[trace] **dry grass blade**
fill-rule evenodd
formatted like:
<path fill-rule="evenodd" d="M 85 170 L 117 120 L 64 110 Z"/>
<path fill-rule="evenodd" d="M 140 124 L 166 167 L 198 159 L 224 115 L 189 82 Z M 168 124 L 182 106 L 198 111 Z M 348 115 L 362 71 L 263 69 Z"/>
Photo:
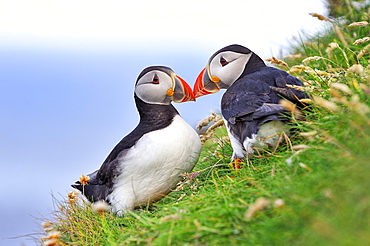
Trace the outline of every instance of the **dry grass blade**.
<path fill-rule="evenodd" d="M 286 110 L 290 111 L 295 119 L 300 120 L 304 119 L 303 113 L 298 109 L 296 104 L 293 103 L 288 100 L 284 99 L 283 99 L 281 100 L 280 100 L 279 104 L 283 106 Z"/>
<path fill-rule="evenodd" d="M 338 105 L 333 102 L 331 102 L 322 98 L 322 97 L 317 96 L 313 96 L 314 102 L 315 102 L 322 107 L 334 112 L 337 111 L 338 111 Z"/>
<path fill-rule="evenodd" d="M 255 216 L 256 212 L 260 211 L 264 209 L 268 206 L 270 205 L 270 201 L 268 199 L 261 197 L 259 198 L 257 198 L 255 202 L 249 206 L 249 207 L 245 213 L 245 215 L 244 215 L 247 220 L 251 220 Z"/>

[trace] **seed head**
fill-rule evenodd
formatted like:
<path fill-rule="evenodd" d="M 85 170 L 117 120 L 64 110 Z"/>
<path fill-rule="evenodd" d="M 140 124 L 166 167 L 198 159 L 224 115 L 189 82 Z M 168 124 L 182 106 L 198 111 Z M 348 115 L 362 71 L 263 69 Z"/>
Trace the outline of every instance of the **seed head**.
<path fill-rule="evenodd" d="M 359 53 L 358 52 L 357 59 L 361 59 L 364 55 L 368 53 L 368 50 L 370 50 L 370 44 L 366 45 Z"/>
<path fill-rule="evenodd" d="M 225 120 L 221 119 L 219 120 L 213 124 L 207 129 L 207 133 L 209 133 L 216 129 L 216 128 L 220 127 L 224 125 L 224 121 Z"/>
<path fill-rule="evenodd" d="M 365 26 L 369 24 L 367 21 L 363 21 L 359 22 L 354 22 L 348 25 L 349 27 L 360 26 Z"/>
<path fill-rule="evenodd" d="M 302 99 L 301 99 L 298 101 L 304 104 L 308 104 L 312 103 L 312 99 L 306 98 Z"/>
<path fill-rule="evenodd" d="M 276 58 L 277 57 L 271 57 L 273 58 L 264 59 L 267 61 L 271 63 L 272 64 L 277 64 L 283 66 L 288 67 L 287 63 L 283 61 Z"/>
<path fill-rule="evenodd" d="M 323 97 L 316 96 L 312 96 L 314 97 L 314 101 L 319 105 L 322 107 L 323 107 L 331 111 L 335 111 L 334 112 L 338 110 L 338 106 L 334 102 L 328 101 L 322 98 Z"/>
<path fill-rule="evenodd" d="M 337 48 L 339 48 L 339 45 L 337 43 L 333 42 L 331 42 L 326 50 L 326 53 L 330 54 L 331 52 Z"/>
<path fill-rule="evenodd" d="M 208 126 L 210 122 L 217 122 L 223 118 L 221 116 L 216 114 L 215 112 L 211 111 L 211 115 L 210 115 L 206 118 L 202 120 L 199 122 L 198 123 L 197 127 L 195 127 L 199 130 L 201 130 L 203 126 Z"/>
<path fill-rule="evenodd" d="M 352 92 L 348 85 L 340 83 L 332 83 L 330 86 L 343 92 L 347 94 L 352 94 Z"/>
<path fill-rule="evenodd" d="M 182 217 L 178 214 L 172 214 L 167 216 L 166 216 L 160 219 L 161 222 L 171 221 L 180 220 L 181 218 Z"/>
<path fill-rule="evenodd" d="M 307 138 L 309 141 L 313 141 L 317 135 L 319 133 L 316 131 L 313 131 L 309 132 L 300 132 L 299 135 L 300 135 Z"/>
<path fill-rule="evenodd" d="M 323 71 L 316 69 L 314 70 L 317 75 L 320 76 L 327 76 L 330 74 L 325 71 Z"/>
<path fill-rule="evenodd" d="M 355 64 L 349 68 L 348 71 L 349 72 L 355 73 L 356 74 L 362 76 L 364 75 L 364 67 L 360 64 Z"/>
<path fill-rule="evenodd" d="M 357 39 L 353 44 L 357 45 L 370 41 L 370 37 L 363 37 L 365 38 Z"/>
<path fill-rule="evenodd" d="M 295 104 L 285 99 L 283 99 L 279 101 L 279 104 L 283 106 L 286 110 L 290 111 L 294 116 L 295 118 L 300 119 L 304 116 L 303 115 L 302 112 L 298 109 L 297 108 Z"/>
<path fill-rule="evenodd" d="M 319 56 L 312 56 L 314 57 L 309 57 L 305 58 L 302 62 L 304 63 L 315 60 L 315 61 L 323 58 Z"/>
<path fill-rule="evenodd" d="M 310 15 L 317 18 L 322 21 L 329 21 L 330 23 L 330 20 L 326 17 L 322 15 L 315 13 L 310 13 Z"/>
<path fill-rule="evenodd" d="M 297 59 L 302 57 L 303 55 L 300 53 L 296 54 L 286 56 L 286 58 Z"/>
<path fill-rule="evenodd" d="M 53 226 L 53 223 L 49 221 L 46 221 L 44 222 L 40 225 L 44 228 L 49 228 Z"/>
<path fill-rule="evenodd" d="M 310 148 L 308 145 L 300 144 L 298 145 L 293 145 L 292 148 L 294 150 L 302 150 Z"/>
<path fill-rule="evenodd" d="M 296 66 L 292 66 L 289 71 L 289 73 L 298 73 L 312 71 L 312 68 L 308 66 L 300 65 L 294 65 Z"/>
<path fill-rule="evenodd" d="M 303 86 L 294 85 L 286 84 L 287 87 L 292 88 L 296 90 L 302 91 L 306 91 L 305 90 Z"/>
<path fill-rule="evenodd" d="M 303 71 L 308 71 L 312 70 L 312 68 L 308 66 L 300 65 L 295 65 L 297 66 L 292 66 L 298 69 L 305 70 Z"/>
<path fill-rule="evenodd" d="M 356 94 L 352 96 L 351 101 L 347 103 L 347 106 L 352 109 L 358 113 L 362 115 L 368 114 L 370 111 L 370 107 L 368 106 L 364 103 L 360 102 L 360 99 L 358 95 Z"/>

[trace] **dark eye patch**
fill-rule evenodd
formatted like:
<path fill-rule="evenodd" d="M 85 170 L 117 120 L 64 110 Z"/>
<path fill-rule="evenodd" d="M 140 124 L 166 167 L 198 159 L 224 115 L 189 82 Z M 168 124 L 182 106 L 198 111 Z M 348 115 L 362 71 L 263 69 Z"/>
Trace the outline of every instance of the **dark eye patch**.
<path fill-rule="evenodd" d="M 159 77 L 156 75 L 155 75 L 152 80 L 152 83 L 155 84 L 159 84 L 160 82 Z"/>

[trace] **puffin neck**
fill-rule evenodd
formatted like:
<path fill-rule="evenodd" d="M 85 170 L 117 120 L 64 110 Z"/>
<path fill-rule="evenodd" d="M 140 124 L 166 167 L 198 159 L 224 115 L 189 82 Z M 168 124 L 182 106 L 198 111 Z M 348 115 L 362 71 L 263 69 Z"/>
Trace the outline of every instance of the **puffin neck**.
<path fill-rule="evenodd" d="M 240 77 L 246 76 L 245 75 L 250 73 L 257 69 L 262 67 L 266 67 L 266 65 L 262 59 L 259 56 L 252 52 L 252 55 L 249 60 L 241 76 Z"/>
<path fill-rule="evenodd" d="M 140 116 L 140 124 L 160 125 L 167 122 L 171 122 L 175 115 L 179 114 L 172 104 L 166 105 L 154 104 L 150 104 L 143 101 L 135 95 L 134 94 L 135 103 Z"/>

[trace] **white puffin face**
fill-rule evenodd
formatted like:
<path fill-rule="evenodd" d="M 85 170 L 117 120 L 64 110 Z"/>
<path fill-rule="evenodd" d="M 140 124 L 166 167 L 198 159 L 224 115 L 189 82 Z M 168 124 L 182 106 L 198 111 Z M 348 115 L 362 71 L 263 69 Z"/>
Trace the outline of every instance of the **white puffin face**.
<path fill-rule="evenodd" d="M 231 85 L 238 79 L 243 72 L 252 54 L 253 53 L 244 54 L 231 51 L 225 51 L 218 54 L 209 62 L 208 73 L 209 78 L 214 82 L 221 88 L 227 89 Z"/>
<path fill-rule="evenodd" d="M 173 78 L 168 74 L 162 71 L 158 70 L 151 70 L 142 76 L 137 82 L 135 89 L 136 94 L 142 101 L 153 104 L 170 104 L 172 100 L 173 88 L 174 87 L 173 82 Z"/>

